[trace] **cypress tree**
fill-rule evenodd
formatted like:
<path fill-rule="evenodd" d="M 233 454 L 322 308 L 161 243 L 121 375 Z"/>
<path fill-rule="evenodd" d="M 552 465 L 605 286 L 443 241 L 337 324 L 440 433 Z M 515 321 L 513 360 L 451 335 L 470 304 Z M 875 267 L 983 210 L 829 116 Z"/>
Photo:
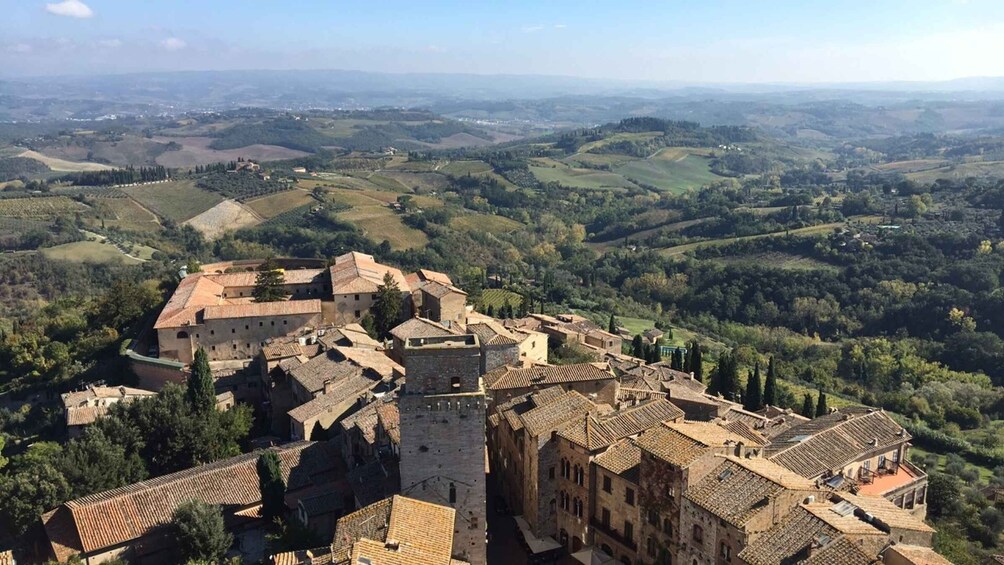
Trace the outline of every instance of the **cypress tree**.
<path fill-rule="evenodd" d="M 818 417 L 826 415 L 828 411 L 826 396 L 824 392 L 820 391 L 819 394 L 818 399 L 815 410 L 815 416 Z"/>
<path fill-rule="evenodd" d="M 751 411 L 755 411 L 762 408 L 762 400 L 761 379 L 759 365 L 757 361 L 753 372 L 751 373 L 747 382 L 746 392 L 744 400 L 744 409 Z"/>
<path fill-rule="evenodd" d="M 274 451 L 269 450 L 262 453 L 259 457 L 256 465 L 262 504 L 261 514 L 267 526 L 271 525 L 275 518 L 282 518 L 285 513 L 285 505 L 284 498 L 286 491 L 286 485 L 281 473 L 279 458 Z"/>
<path fill-rule="evenodd" d="M 384 274 L 383 283 L 378 287 L 377 296 L 372 309 L 378 334 L 381 339 L 385 339 L 389 336 L 390 332 L 399 322 L 403 298 L 399 287 L 392 275 L 388 272 Z"/>
<path fill-rule="evenodd" d="M 195 412 L 204 412 L 215 408 L 216 400 L 214 383 L 206 352 L 201 346 L 196 352 L 191 368 L 191 374 L 187 382 L 187 398 Z"/>
<path fill-rule="evenodd" d="M 772 355 L 769 360 L 765 384 L 761 401 L 761 405 L 772 406 L 777 406 L 777 388 L 775 362 Z"/>
<path fill-rule="evenodd" d="M 639 334 L 634 337 L 632 341 L 632 355 L 637 358 L 641 359 L 645 359 L 644 343 L 641 335 Z"/>
<path fill-rule="evenodd" d="M 671 368 L 678 371 L 682 371 L 684 366 L 683 352 L 680 348 L 676 348 L 673 353 L 671 359 Z"/>
<path fill-rule="evenodd" d="M 608 332 L 612 334 L 617 334 L 617 326 L 615 316 L 611 311 L 609 318 L 608 325 Z"/>
<path fill-rule="evenodd" d="M 803 403 L 801 410 L 801 415 L 807 418 L 813 418 L 814 414 L 813 401 L 810 393 L 806 392 L 804 396 Z"/>
<path fill-rule="evenodd" d="M 695 340 L 691 345 L 691 363 L 690 372 L 694 373 L 694 378 L 698 381 L 703 381 L 703 369 L 702 352 L 700 344 Z"/>

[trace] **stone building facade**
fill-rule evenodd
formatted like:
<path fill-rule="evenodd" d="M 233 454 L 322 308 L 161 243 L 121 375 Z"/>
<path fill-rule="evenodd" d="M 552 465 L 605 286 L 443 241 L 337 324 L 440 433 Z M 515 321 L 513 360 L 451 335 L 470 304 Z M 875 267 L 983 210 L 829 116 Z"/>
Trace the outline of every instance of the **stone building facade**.
<path fill-rule="evenodd" d="M 487 560 L 486 532 L 485 395 L 480 376 L 480 349 L 476 335 L 412 338 L 405 343 L 404 361 L 408 380 L 399 397 L 400 425 L 400 469 L 402 493 L 413 498 L 454 508 L 456 513 L 453 555 L 474 564 L 485 564 Z"/>

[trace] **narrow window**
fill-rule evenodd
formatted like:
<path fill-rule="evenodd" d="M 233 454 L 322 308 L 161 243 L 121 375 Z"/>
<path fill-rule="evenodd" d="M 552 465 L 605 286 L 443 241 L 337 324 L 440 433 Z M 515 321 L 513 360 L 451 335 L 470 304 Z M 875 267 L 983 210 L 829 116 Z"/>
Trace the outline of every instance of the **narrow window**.
<path fill-rule="evenodd" d="M 625 503 L 631 506 L 634 506 L 635 502 L 635 493 L 633 489 L 627 488 L 625 492 Z"/>
<path fill-rule="evenodd" d="M 450 483 L 449 488 L 449 503 L 454 504 L 456 503 L 456 488 L 454 483 Z"/>
<path fill-rule="evenodd" d="M 624 537 L 628 542 L 633 542 L 633 524 L 629 521 L 624 521 Z"/>
<path fill-rule="evenodd" d="M 608 476 L 604 476 L 603 479 L 603 491 L 607 493 L 611 493 L 612 491 L 612 482 L 610 477 Z"/>

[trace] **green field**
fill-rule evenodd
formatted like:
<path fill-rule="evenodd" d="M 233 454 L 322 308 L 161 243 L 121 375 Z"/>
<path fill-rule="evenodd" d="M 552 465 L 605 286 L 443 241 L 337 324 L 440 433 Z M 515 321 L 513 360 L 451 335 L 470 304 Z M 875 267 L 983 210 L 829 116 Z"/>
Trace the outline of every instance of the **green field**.
<path fill-rule="evenodd" d="M 377 206 L 366 206 L 339 213 L 338 217 L 355 225 L 361 229 L 368 238 L 377 243 L 387 240 L 394 250 L 403 250 L 423 247 L 428 244 L 428 238 L 425 233 L 405 225 L 401 220 L 401 217 L 389 208 Z"/>
<path fill-rule="evenodd" d="M 467 214 L 455 217 L 450 222 L 450 227 L 459 231 L 471 232 L 476 231 L 487 232 L 496 234 L 505 233 L 509 233 L 524 226 L 522 224 L 514 220 L 500 216 L 483 214 Z"/>
<path fill-rule="evenodd" d="M 160 216 L 177 222 L 181 222 L 190 219 L 211 208 L 223 200 L 222 196 L 197 188 L 193 181 L 174 181 L 172 182 L 126 187 L 121 189 L 142 205 Z"/>
<path fill-rule="evenodd" d="M 680 156 L 675 156 L 677 152 L 671 151 L 679 148 L 667 148 L 655 156 L 649 159 L 632 161 L 613 169 L 618 174 L 629 179 L 634 179 L 642 183 L 655 186 L 662 190 L 675 193 L 681 193 L 724 179 L 710 171 L 710 159 L 704 156 L 686 153 Z"/>
<path fill-rule="evenodd" d="M 461 176 L 469 174 L 477 174 L 489 172 L 492 170 L 491 166 L 482 161 L 466 160 L 459 161 L 451 161 L 438 169 L 441 173 L 457 176 Z"/>
<path fill-rule="evenodd" d="M 530 170 L 537 179 L 542 182 L 557 182 L 565 186 L 577 188 L 601 190 L 610 189 L 620 189 L 637 188 L 634 184 L 615 173 L 597 170 L 571 167 L 564 163 L 550 159 L 533 159 L 531 163 Z"/>
<path fill-rule="evenodd" d="M 287 211 L 316 201 L 307 190 L 290 190 L 251 200 L 245 203 L 250 208 L 265 219 L 269 219 Z"/>
<path fill-rule="evenodd" d="M 116 246 L 110 243 L 103 243 L 95 241 L 80 241 L 46 248 L 39 251 L 46 257 L 52 259 L 92 263 L 111 263 L 138 264 L 142 261 L 130 257 L 121 252 Z"/>
<path fill-rule="evenodd" d="M 921 183 L 931 183 L 938 179 L 962 180 L 968 177 L 987 178 L 995 178 L 1004 176 L 1004 161 L 990 161 L 982 162 L 965 163 L 907 173 L 905 176 L 910 180 Z"/>
<path fill-rule="evenodd" d="M 103 226 L 110 228 L 116 228 L 127 231 L 146 232 L 158 231 L 162 226 L 155 215 L 130 198 L 89 198 L 88 202 L 92 208 L 94 217 L 87 219 L 88 224 L 96 227 Z"/>
<path fill-rule="evenodd" d="M 717 257 L 706 261 L 723 264 L 744 266 L 745 265 L 761 265 L 796 271 L 807 271 L 822 270 L 836 273 L 842 271 L 840 267 L 808 257 L 778 252 L 772 252 L 738 256 Z"/>
<path fill-rule="evenodd" d="M 767 237 L 790 235 L 798 235 L 802 236 L 823 234 L 844 226 L 845 222 L 837 222 L 778 232 L 739 237 L 733 237 L 701 241 L 662 249 L 658 250 L 661 254 L 669 256 L 681 255 L 693 250 L 704 247 L 726 245 L 738 241 L 756 239 Z"/>

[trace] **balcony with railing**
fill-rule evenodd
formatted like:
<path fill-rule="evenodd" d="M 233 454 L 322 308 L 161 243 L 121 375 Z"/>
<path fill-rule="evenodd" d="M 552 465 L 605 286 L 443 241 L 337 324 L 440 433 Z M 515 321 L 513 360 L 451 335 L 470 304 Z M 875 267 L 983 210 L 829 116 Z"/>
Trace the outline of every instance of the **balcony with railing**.
<path fill-rule="evenodd" d="M 927 476 L 925 472 L 906 460 L 898 462 L 887 462 L 874 471 L 863 468 L 858 479 L 857 494 L 883 496 L 890 499 L 894 497 L 923 485 L 927 483 Z"/>
<path fill-rule="evenodd" d="M 594 518 L 590 518 L 590 524 L 598 532 L 611 539 L 615 542 L 633 551 L 637 551 L 637 543 L 633 538 L 631 539 L 626 538 L 623 533 L 613 527 L 609 524 L 605 524 L 601 521 Z"/>

